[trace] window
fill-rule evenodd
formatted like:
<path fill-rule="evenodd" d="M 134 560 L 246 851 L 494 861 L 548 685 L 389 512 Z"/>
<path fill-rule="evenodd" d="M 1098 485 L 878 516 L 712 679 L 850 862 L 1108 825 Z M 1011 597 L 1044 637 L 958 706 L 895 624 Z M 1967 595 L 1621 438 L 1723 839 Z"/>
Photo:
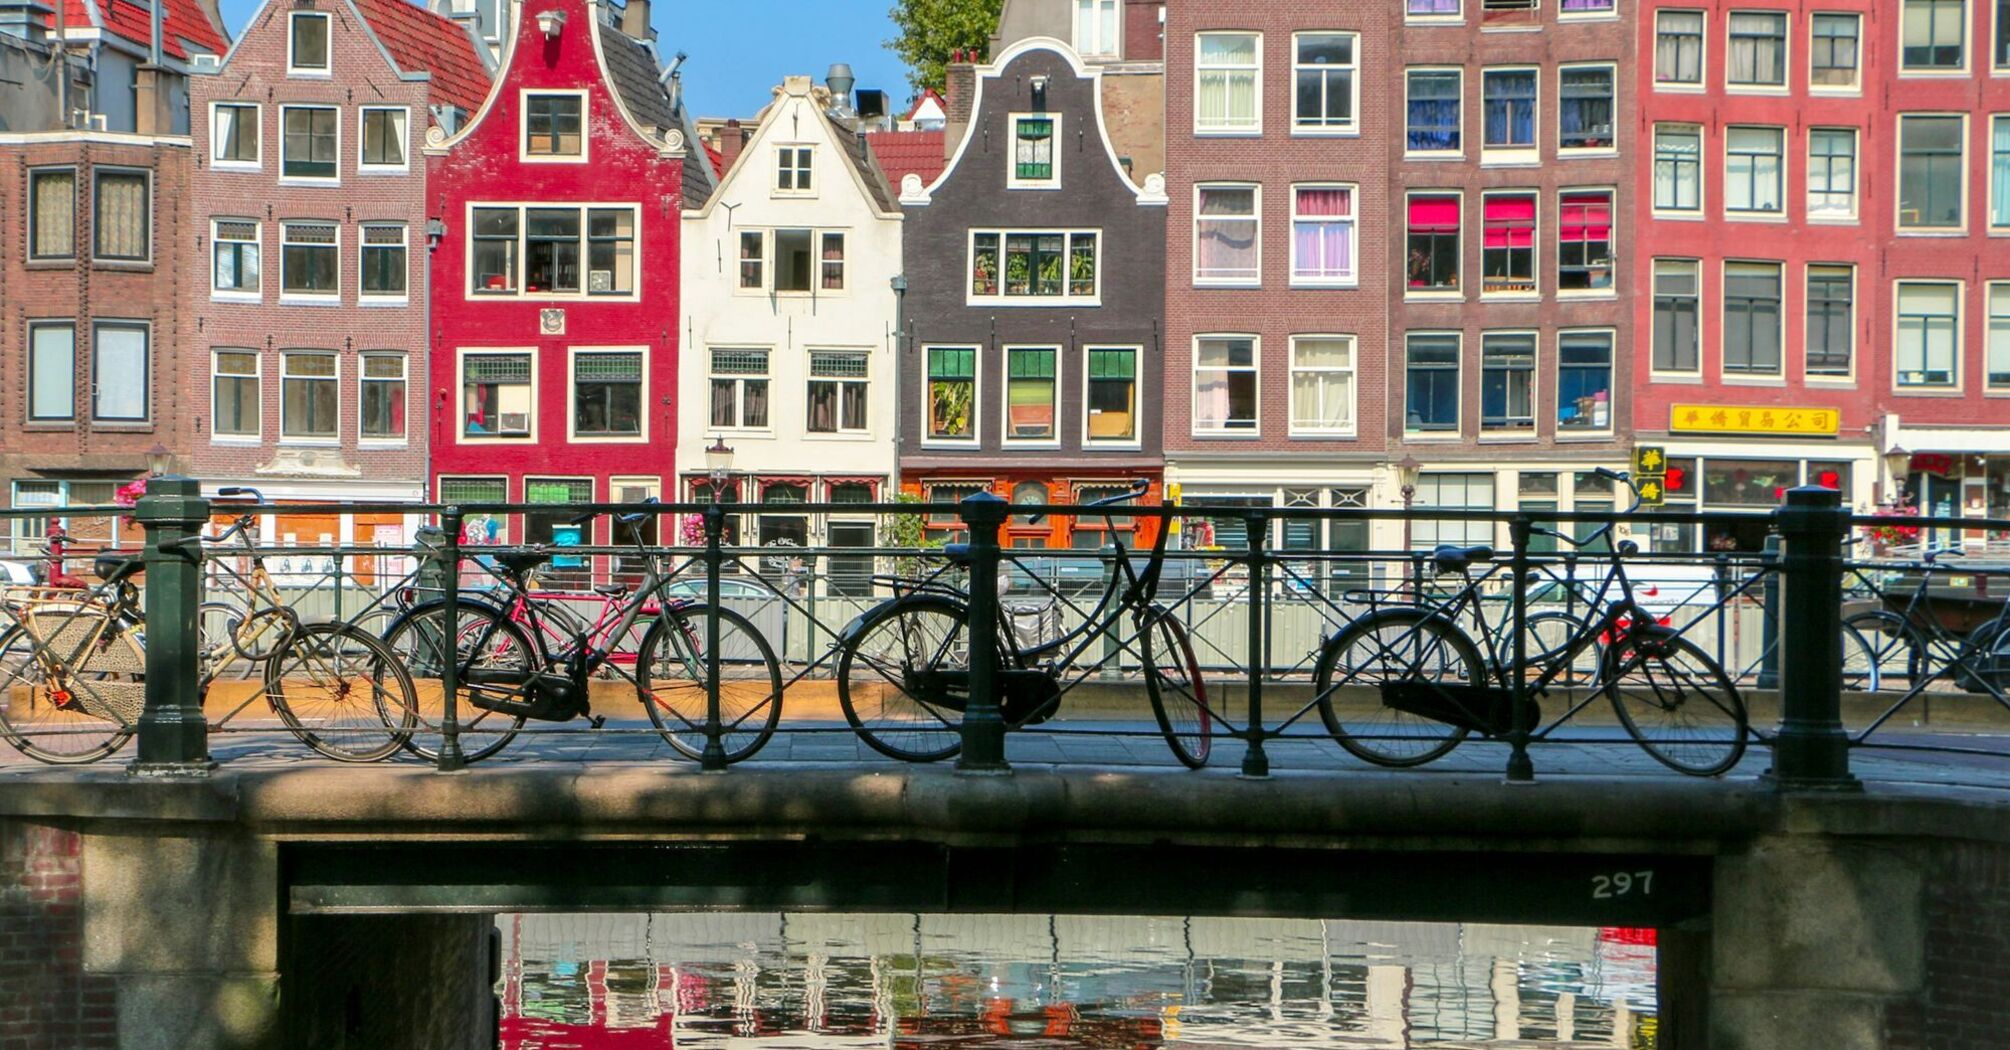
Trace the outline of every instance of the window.
<path fill-rule="evenodd" d="M 438 497 L 443 504 L 485 504 L 502 503 L 508 501 L 508 480 L 504 478 L 472 478 L 440 477 L 438 484 Z"/>
<path fill-rule="evenodd" d="M 1257 284 L 1260 278 L 1260 223 L 1258 210 L 1259 188 L 1252 186 L 1202 186 L 1197 187 L 1198 199 L 1195 234 L 1195 282 L 1205 284 Z"/>
<path fill-rule="evenodd" d="M 783 146 L 777 152 L 777 191 L 788 193 L 807 193 L 813 191 L 813 148 L 806 146 Z"/>
<path fill-rule="evenodd" d="M 1831 12 L 1815 12 L 1811 17 L 1810 85 L 1815 88 L 1853 88 L 1858 85 L 1860 58 L 1860 16 L 1853 13 Z"/>
<path fill-rule="evenodd" d="M 1458 425 L 1460 336 L 1455 333 L 1410 333 L 1406 341 L 1406 431 L 1457 431 Z"/>
<path fill-rule="evenodd" d="M 840 232 L 825 232 L 821 234 L 820 287 L 826 291 L 842 291 L 845 286 L 845 235 Z"/>
<path fill-rule="evenodd" d="M 318 352 L 287 352 L 282 354 L 281 437 L 333 441 L 338 435 L 338 362 L 333 354 Z"/>
<path fill-rule="evenodd" d="M 1560 15 L 1566 18 L 1575 15 L 1611 14 L 1616 10 L 1616 0 L 1561 0 Z"/>
<path fill-rule="evenodd" d="M 1406 73 L 1407 109 L 1406 148 L 1411 153 L 1459 153 L 1462 148 L 1462 71 L 1455 69 L 1411 70 Z"/>
<path fill-rule="evenodd" d="M 1056 350 L 1051 348 L 1008 348 L 1006 352 L 1006 424 L 1005 437 L 1007 441 L 1052 441 L 1058 438 L 1056 419 L 1057 413 Z"/>
<path fill-rule="evenodd" d="M 1481 0 L 1482 22 L 1484 26 L 1533 25 L 1541 0 Z"/>
<path fill-rule="evenodd" d="M 1782 12 L 1734 11 L 1728 17 L 1727 83 L 1733 86 L 1785 87 L 1788 15 Z"/>
<path fill-rule="evenodd" d="M 75 256 L 76 173 L 74 169 L 46 169 L 31 172 L 29 217 L 30 235 L 30 257 L 34 259 L 67 259 Z"/>
<path fill-rule="evenodd" d="M 1814 128 L 1809 131 L 1808 212 L 1810 219 L 1848 220 L 1856 216 L 1856 130 L 1845 128 Z"/>
<path fill-rule="evenodd" d="M 1485 333 L 1482 342 L 1481 408 L 1481 433 L 1523 433 L 1532 435 L 1534 430 L 1534 383 L 1537 338 L 1534 333 Z"/>
<path fill-rule="evenodd" d="M 337 225 L 322 223 L 282 223 L 282 295 L 295 296 L 333 297 L 339 294 L 339 235 Z"/>
<path fill-rule="evenodd" d="M 1256 338 L 1248 336 L 1201 336 L 1196 339 L 1194 427 L 1197 432 L 1235 433 L 1242 432 L 1255 433 L 1258 425 L 1258 379 L 1256 367 Z"/>
<path fill-rule="evenodd" d="M 30 391 L 28 416 L 29 422 L 66 421 L 75 419 L 76 383 L 75 326 L 70 322 L 30 322 L 29 327 L 28 386 Z"/>
<path fill-rule="evenodd" d="M 1456 195 L 1420 195 L 1408 198 L 1407 261 L 1407 288 L 1411 293 L 1456 292 L 1460 290 L 1461 250 L 1461 199 Z"/>
<path fill-rule="evenodd" d="M 1356 279 L 1355 251 L 1354 191 L 1351 187 L 1335 186 L 1294 187 L 1291 258 L 1293 285 L 1351 285 Z"/>
<path fill-rule="evenodd" d="M 768 427 L 769 381 L 768 376 L 769 352 L 761 349 L 733 349 L 715 348 L 710 353 L 712 406 L 711 425 L 715 427 L 761 429 Z"/>
<path fill-rule="evenodd" d="M 1087 374 L 1085 403 L 1086 419 L 1085 437 L 1088 443 L 1104 442 L 1128 444 L 1136 443 L 1139 437 L 1138 420 L 1137 350 L 1133 348 L 1109 348 L 1089 347 L 1086 353 Z"/>
<path fill-rule="evenodd" d="M 763 247 L 764 249 L 764 235 L 757 231 L 743 231 L 740 235 L 740 278 L 739 287 L 743 289 L 761 289 L 765 287 Z"/>
<path fill-rule="evenodd" d="M 1200 133 L 1239 133 L 1260 131 L 1259 87 L 1260 71 L 1259 36 L 1251 33 L 1202 33 L 1197 36 L 1196 57 L 1196 131 Z"/>
<path fill-rule="evenodd" d="M 1490 511 L 1495 509 L 1495 475 L 1488 473 L 1424 473 L 1419 476 L 1414 499 L 1416 506 L 1453 510 Z M 1412 524 L 1411 545 L 1414 549 L 1429 549 L 1441 544 L 1464 546 L 1490 544 L 1494 541 L 1495 525 L 1490 521 L 1441 521 L 1419 520 Z"/>
<path fill-rule="evenodd" d="M 527 293 L 578 293 L 581 289 L 580 272 L 581 212 L 576 208 L 530 208 L 525 213 L 525 263 L 524 288 Z"/>
<path fill-rule="evenodd" d="M 1012 117 L 1014 149 L 1012 177 L 1007 184 L 1019 188 L 1045 188 L 1059 186 L 1059 174 L 1056 149 L 1056 117 L 1049 115 Z"/>
<path fill-rule="evenodd" d="M 95 204 L 93 220 L 94 236 L 94 255 L 97 259 L 119 261 L 146 261 L 150 254 L 151 226 L 149 172 L 98 168 L 94 170 Z"/>
<path fill-rule="evenodd" d="M 386 108 L 364 107 L 361 111 L 361 167 L 365 169 L 373 168 L 403 170 L 407 165 L 406 155 L 408 111 L 402 108 Z"/>
<path fill-rule="evenodd" d="M 287 178 L 332 180 L 338 178 L 338 155 L 339 143 L 338 110 L 334 107 L 308 106 L 282 106 L 282 141 L 281 176 Z"/>
<path fill-rule="evenodd" d="M 1349 435 L 1354 432 L 1354 339 L 1343 336 L 1294 336 L 1291 340 L 1291 433 L 1296 434 L 1326 434 Z"/>
<path fill-rule="evenodd" d="M 517 251 L 519 234 L 520 212 L 514 208 L 475 208 L 472 229 L 472 292 L 476 294 L 513 294 L 517 288 Z"/>
<path fill-rule="evenodd" d="M 1997 115 L 1992 120 L 1990 180 L 1991 227 L 2010 228 L 2010 115 Z M 2005 11 L 2005 17 L 2010 19 L 2010 11 Z"/>
<path fill-rule="evenodd" d="M 1655 128 L 1654 151 L 1654 208 L 1658 211 L 1700 213 L 1702 188 L 1701 165 L 1702 133 L 1698 126 L 1657 124 Z"/>
<path fill-rule="evenodd" d="M 401 441 L 406 437 L 407 369 L 405 354 L 393 352 L 367 352 L 361 355 L 360 386 L 360 437 L 366 441 Z"/>
<path fill-rule="evenodd" d="M 1536 197 L 1532 194 L 1487 194 L 1483 200 L 1483 217 L 1484 229 L 1482 294 L 1533 294 L 1538 292 L 1534 272 L 1534 247 L 1536 231 Z"/>
<path fill-rule="evenodd" d="M 1406 0 L 1406 17 L 1412 19 L 1456 19 L 1462 16 L 1461 0 Z"/>
<path fill-rule="evenodd" d="M 1084 231 L 1058 232 L 975 231 L 972 236 L 972 298 L 986 298 L 1093 301 L 1099 293 L 1097 258 L 1097 233 Z"/>
<path fill-rule="evenodd" d="M 1612 415 L 1614 335 L 1609 332 L 1566 332 L 1558 336 L 1558 383 L 1557 428 L 1559 435 L 1612 430 Z"/>
<path fill-rule="evenodd" d="M 219 350 L 213 353 L 212 434 L 218 437 L 257 437 L 261 430 L 260 359 L 256 352 L 245 350 Z"/>
<path fill-rule="evenodd" d="M 587 290 L 589 294 L 632 295 L 634 291 L 636 213 L 630 208 L 588 208 L 588 279 Z"/>
<path fill-rule="evenodd" d="M 1613 194 L 1609 191 L 1569 191 L 1559 197 L 1558 291 L 1610 291 L 1614 285 L 1613 246 Z"/>
<path fill-rule="evenodd" d="M 551 94 L 525 93 L 524 98 L 524 152 L 527 158 L 584 158 L 582 122 L 585 99 L 583 94 Z"/>
<path fill-rule="evenodd" d="M 1294 36 L 1294 77 L 1295 93 L 1294 128 L 1300 131 L 1342 132 L 1355 130 L 1355 87 L 1357 35 L 1349 33 L 1301 33 Z"/>
<path fill-rule="evenodd" d="M 1782 268 L 1779 264 L 1727 262 L 1725 266 L 1723 368 L 1726 373 L 1777 374 L 1781 371 L 1782 317 L 1781 307 Z"/>
<path fill-rule="evenodd" d="M 942 441 L 974 442 L 977 438 L 976 375 L 976 349 L 968 347 L 931 347 L 926 350 L 927 418 L 927 439 Z"/>
<path fill-rule="evenodd" d="M 1988 300 L 1987 345 L 1985 366 L 1987 385 L 1995 389 L 2010 386 L 2010 282 L 1992 284 L 1988 286 Z"/>
<path fill-rule="evenodd" d="M 1907 71 L 1959 71 L 1965 64 L 1964 55 L 1966 0 L 1903 0 L 1901 66 Z"/>
<path fill-rule="evenodd" d="M 642 436 L 643 372 L 643 354 L 638 351 L 578 351 L 573 354 L 573 435 L 582 438 L 637 437 Z"/>
<path fill-rule="evenodd" d="M 1854 270 L 1848 265 L 1810 265 L 1807 269 L 1806 373 L 1812 376 L 1847 376 L 1852 372 L 1853 335 Z"/>
<path fill-rule="evenodd" d="M 212 165 L 257 165 L 260 160 L 260 110 L 256 104 L 219 103 L 214 106 L 211 151 Z"/>
<path fill-rule="evenodd" d="M 786 229 L 773 231 L 775 264 L 774 269 L 774 291 L 784 293 L 807 293 L 813 291 L 812 231 L 803 229 L 790 230 Z"/>
<path fill-rule="evenodd" d="M 474 295 L 515 295 L 520 287 L 524 294 L 544 296 L 633 295 L 635 288 L 635 208 L 614 208 L 487 206 L 473 208 L 470 291 Z M 581 286 L 582 249 L 586 264 L 586 284 Z"/>
<path fill-rule="evenodd" d="M 1483 73 L 1484 148 L 1488 150 L 1534 150 L 1536 146 L 1536 112 L 1538 89 L 1538 71 L 1531 69 L 1488 70 Z"/>
<path fill-rule="evenodd" d="M 1899 120 L 1900 157 L 1898 226 L 1902 229 L 1952 229 L 1963 225 L 1963 158 L 1964 118 L 1958 115 L 1900 115 Z"/>
<path fill-rule="evenodd" d="M 219 219 L 212 222 L 213 293 L 234 296 L 255 297 L 260 289 L 260 225 L 250 220 Z"/>
<path fill-rule="evenodd" d="M 533 408 L 533 355 L 529 353 L 470 353 L 463 356 L 464 416 L 462 434 L 464 438 L 524 438 L 532 435 Z"/>
<path fill-rule="evenodd" d="M 1777 214 L 1781 212 L 1783 128 L 1732 127 L 1727 129 L 1725 205 L 1727 212 L 1754 214 Z"/>
<path fill-rule="evenodd" d="M 1653 331 L 1652 366 L 1655 371 L 1678 372 L 1696 372 L 1699 366 L 1700 266 L 1696 261 L 1670 260 L 1655 260 L 1653 275 Z"/>
<path fill-rule="evenodd" d="M 93 359 L 94 419 L 110 422 L 143 422 L 147 420 L 150 394 L 150 328 L 142 323 L 99 322 L 93 331 Z"/>
<path fill-rule="evenodd" d="M 1900 387 L 1952 387 L 1956 381 L 1956 365 L 1960 344 L 1959 321 L 1959 286 L 1953 283 L 1937 282 L 1900 282 L 1897 286 L 1897 343 L 1896 350 L 1897 382 Z"/>
<path fill-rule="evenodd" d="M 1997 0 L 1994 18 L 1995 52 L 1995 65 L 1998 70 L 2010 69 L 2010 0 Z"/>
<path fill-rule="evenodd" d="M 1700 11 L 1673 11 L 1663 10 L 1656 13 L 1655 81 L 1661 85 L 1701 85 L 1703 80 L 1705 14 Z"/>
<path fill-rule="evenodd" d="M 362 227 L 360 256 L 361 278 L 361 294 L 366 297 L 382 297 L 402 299 L 406 296 L 408 276 L 407 241 L 407 227 L 402 224 L 367 224 Z"/>
<path fill-rule="evenodd" d="M 321 13 L 291 12 L 290 19 L 288 62 L 288 74 L 305 73 L 327 74 L 330 70 L 329 51 L 329 15 Z"/>
<path fill-rule="evenodd" d="M 1560 70 L 1559 127 L 1559 148 L 1563 150 L 1611 150 L 1615 144 L 1615 68 L 1611 66 L 1565 67 Z"/>
<path fill-rule="evenodd" d="M 1076 0 L 1074 43 L 1075 49 L 1082 56 L 1117 57 L 1121 50 L 1121 21 L 1120 0 Z"/>
<path fill-rule="evenodd" d="M 808 387 L 808 414 L 806 428 L 809 433 L 863 433 L 867 428 L 869 358 L 866 353 L 853 351 L 811 350 L 810 355 L 810 377 Z"/>

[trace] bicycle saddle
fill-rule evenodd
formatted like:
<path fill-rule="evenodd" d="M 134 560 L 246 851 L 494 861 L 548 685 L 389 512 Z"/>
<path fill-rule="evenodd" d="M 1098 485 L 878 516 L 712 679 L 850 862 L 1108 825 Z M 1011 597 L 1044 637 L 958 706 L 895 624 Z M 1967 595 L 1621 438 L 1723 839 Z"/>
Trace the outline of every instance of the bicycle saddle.
<path fill-rule="evenodd" d="M 504 552 L 494 555 L 495 561 L 513 576 L 520 577 L 549 561 L 551 556 L 548 552 L 532 550 Z"/>
<path fill-rule="evenodd" d="M 1433 558 L 1439 570 L 1443 572 L 1454 572 L 1461 571 L 1473 562 L 1484 563 L 1489 562 L 1496 556 L 1493 547 L 1484 545 L 1468 547 L 1460 547 L 1448 545 L 1439 545 L 1433 552 Z"/>
<path fill-rule="evenodd" d="M 608 584 L 598 584 L 593 587 L 594 592 L 603 596 L 611 598 L 618 598 L 628 593 L 627 584 L 615 583 Z"/>
<path fill-rule="evenodd" d="M 143 566 L 142 556 L 138 551 L 101 551 L 93 560 L 92 569 L 93 573 L 105 582 L 114 582 L 140 571 Z"/>

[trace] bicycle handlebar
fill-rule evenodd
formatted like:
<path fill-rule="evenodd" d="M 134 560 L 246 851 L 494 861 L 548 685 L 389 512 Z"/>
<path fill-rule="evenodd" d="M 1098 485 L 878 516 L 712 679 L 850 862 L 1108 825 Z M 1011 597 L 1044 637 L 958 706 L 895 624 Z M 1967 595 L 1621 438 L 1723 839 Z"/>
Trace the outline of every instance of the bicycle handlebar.
<path fill-rule="evenodd" d="M 1581 538 L 1573 536 L 1560 529 L 1533 528 L 1532 532 L 1555 538 L 1580 549 L 1608 538 L 1617 524 L 1617 517 Z M 1644 501 L 1629 472 L 1601 466 L 1593 470 L 1595 475 L 1625 486 L 1634 498 L 1632 503 L 1621 516 L 1630 516 L 1639 510 Z"/>
<path fill-rule="evenodd" d="M 1077 504 L 1082 507 L 1100 507 L 1116 505 L 1141 498 L 1149 491 L 1150 482 L 1147 478 L 1134 479 L 1127 491 L 1083 504 Z M 1042 513 L 1028 516 L 1028 524 L 1038 524 L 1046 515 Z"/>

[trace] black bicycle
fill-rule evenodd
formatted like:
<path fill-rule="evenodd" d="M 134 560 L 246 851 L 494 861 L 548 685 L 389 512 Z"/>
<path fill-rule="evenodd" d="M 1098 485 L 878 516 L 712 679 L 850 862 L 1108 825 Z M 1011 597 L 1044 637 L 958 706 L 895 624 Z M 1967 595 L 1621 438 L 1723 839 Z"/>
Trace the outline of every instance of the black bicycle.
<path fill-rule="evenodd" d="M 862 741 L 882 754 L 909 762 L 939 761 L 960 751 L 959 725 L 969 697 L 971 645 L 988 643 L 998 648 L 1000 711 L 1009 730 L 1042 724 L 1059 712 L 1067 693 L 1127 653 L 1138 661 L 1156 721 L 1175 757 L 1191 769 L 1207 763 L 1217 720 L 1207 704 L 1205 685 L 1186 628 L 1154 598 L 1165 562 L 1168 529 L 1161 527 L 1142 569 L 1134 566 L 1120 537 L 1109 550 L 1115 563 L 1098 600 L 1080 625 L 1052 639 L 1025 646 L 1001 616 L 996 638 L 976 644 L 968 631 L 969 593 L 944 578 L 949 570 L 970 564 L 968 545 L 944 547 L 947 564 L 922 580 L 876 576 L 875 582 L 893 588 L 895 596 L 862 614 L 841 632 L 836 670 L 839 701 L 845 717 Z M 1126 492 L 1084 506 L 1111 506 L 1139 499 L 1149 484 L 1139 480 Z M 1090 662 L 1089 652 L 1107 641 L 1111 651 Z"/>
<path fill-rule="evenodd" d="M 1963 627 L 1964 604 L 1935 594 L 1934 585 L 1948 570 L 1941 560 L 1964 555 L 1959 548 L 1925 551 L 1915 562 L 1880 567 L 1895 572 L 1899 581 L 1911 580 L 1910 589 L 1889 588 L 1869 579 L 1869 570 L 1860 566 L 1855 571 L 1882 603 L 1883 608 L 1854 613 L 1844 619 L 1846 629 L 1855 631 L 1868 644 L 1875 682 L 1901 682 L 1907 687 L 1903 695 L 1870 718 L 1861 717 L 1868 711 L 1844 707 L 1844 727 L 1853 739 L 1860 740 L 1876 730 L 1935 682 L 1945 680 L 1961 691 L 1986 694 L 2010 709 L 2010 604 L 2005 604 L 1966 631 L 1949 627 L 1948 619 Z"/>

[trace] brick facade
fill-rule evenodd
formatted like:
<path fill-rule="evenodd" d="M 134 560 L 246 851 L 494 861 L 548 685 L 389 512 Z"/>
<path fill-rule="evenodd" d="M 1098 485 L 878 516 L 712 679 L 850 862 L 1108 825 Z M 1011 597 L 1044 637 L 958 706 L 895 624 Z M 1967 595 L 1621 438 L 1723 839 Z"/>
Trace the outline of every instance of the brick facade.
<path fill-rule="evenodd" d="M 28 1048 L 57 1047 L 94 1050 L 119 1046 L 116 982 L 113 978 L 87 975 L 83 968 L 84 917 L 82 907 L 81 837 L 77 832 L 12 822 L 0 826 L 0 1001 L 0 1046 Z"/>

